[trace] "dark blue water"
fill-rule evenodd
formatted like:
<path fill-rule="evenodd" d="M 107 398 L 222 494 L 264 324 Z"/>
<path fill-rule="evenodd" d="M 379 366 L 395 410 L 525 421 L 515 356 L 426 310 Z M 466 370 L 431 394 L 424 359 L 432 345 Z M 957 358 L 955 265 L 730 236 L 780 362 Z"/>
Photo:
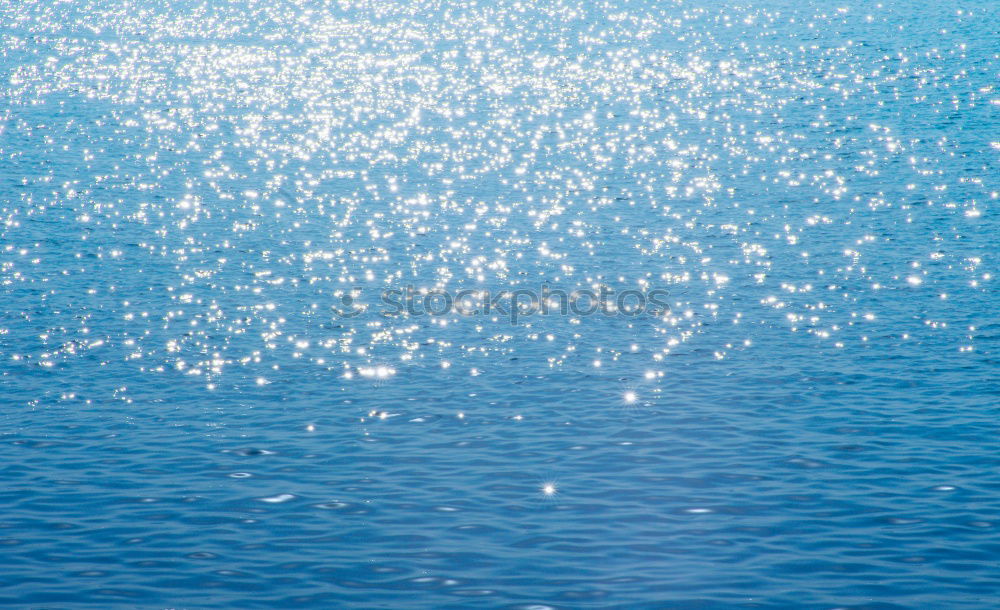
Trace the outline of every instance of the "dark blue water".
<path fill-rule="evenodd" d="M 993 608 L 1000 592 L 1000 415 L 997 199 L 1000 185 L 1000 5 L 990 2 L 466 2 L 0 2 L 0 603 L 21 607 Z M 667 291 L 670 311 L 540 314 L 397 311 L 378 301 L 382 291 L 408 287 L 434 295 L 542 289 Z"/>

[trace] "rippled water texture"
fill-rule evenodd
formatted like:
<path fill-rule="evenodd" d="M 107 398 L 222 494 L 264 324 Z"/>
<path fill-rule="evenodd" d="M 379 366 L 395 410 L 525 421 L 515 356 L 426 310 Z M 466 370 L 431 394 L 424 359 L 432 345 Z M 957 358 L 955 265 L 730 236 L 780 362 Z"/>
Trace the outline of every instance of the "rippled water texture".
<path fill-rule="evenodd" d="M 0 602 L 23 607 L 339 607 L 992 608 L 1000 591 L 1000 410 L 998 406 L 998 191 L 1000 187 L 1000 5 L 995 2 L 737 2 L 626 0 L 407 2 L 0 0 Z M 542 286 L 670 291 L 667 315 L 535 315 L 512 324 L 502 315 L 420 315 L 380 310 L 375 299 L 385 288 L 497 291 Z"/>

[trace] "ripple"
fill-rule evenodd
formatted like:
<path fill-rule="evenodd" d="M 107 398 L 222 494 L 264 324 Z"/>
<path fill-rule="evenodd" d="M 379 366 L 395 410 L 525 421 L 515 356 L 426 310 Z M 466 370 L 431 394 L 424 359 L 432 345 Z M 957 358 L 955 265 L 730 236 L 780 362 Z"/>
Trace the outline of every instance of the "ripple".
<path fill-rule="evenodd" d="M 0 543 L 6 554 L 0 603 L 16 607 L 89 606 L 250 607 L 464 607 L 481 597 L 498 607 L 735 607 L 753 597 L 775 607 L 946 607 L 995 597 L 996 430 L 998 226 L 997 3 L 735 2 L 625 0 L 541 2 L 144 2 L 0 2 L 0 448 Z"/>

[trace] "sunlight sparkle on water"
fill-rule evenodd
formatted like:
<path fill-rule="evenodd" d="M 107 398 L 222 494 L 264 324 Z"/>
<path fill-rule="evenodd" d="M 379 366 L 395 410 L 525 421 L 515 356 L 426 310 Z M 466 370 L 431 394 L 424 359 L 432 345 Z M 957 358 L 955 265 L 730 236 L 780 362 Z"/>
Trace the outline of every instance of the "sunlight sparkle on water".
<path fill-rule="evenodd" d="M 999 528 L 979 526 L 996 510 L 992 464 L 998 328 L 998 2 L 942 2 L 627 0 L 529 2 L 244 0 L 0 1 L 0 399 L 3 448 L 11 454 L 0 499 L 6 597 L 15 607 L 45 604 L 198 606 L 209 589 L 218 606 L 454 606 L 458 597 L 481 597 L 482 606 L 655 606 L 673 592 L 694 604 L 723 607 L 750 591 L 765 604 L 946 606 L 955 600 L 990 600 L 996 581 L 985 551 L 1000 547 Z M 516 291 L 550 312 L 519 316 L 493 296 Z M 135 523 L 164 523 L 163 534 L 120 545 Z M 140 579 L 136 567 L 154 554 L 171 564 Z M 920 495 L 947 482 L 959 488 L 928 500 Z M 557 494 L 556 475 L 573 488 L 566 502 Z M 585 294 L 613 296 L 589 309 Z M 414 298 L 383 301 L 396 288 Z"/>

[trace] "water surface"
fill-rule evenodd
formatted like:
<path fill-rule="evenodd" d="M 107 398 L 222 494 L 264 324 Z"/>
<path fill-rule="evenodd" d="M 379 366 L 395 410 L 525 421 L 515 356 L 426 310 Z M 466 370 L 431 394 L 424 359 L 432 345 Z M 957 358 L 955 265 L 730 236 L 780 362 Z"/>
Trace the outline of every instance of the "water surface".
<path fill-rule="evenodd" d="M 0 602 L 21 607 L 325 607 L 990 608 L 1000 588 L 997 251 L 1000 160 L 1000 8 L 992 2 L 554 2 L 0 1 Z M 661 316 L 548 315 L 527 317 L 389 314 L 376 301 L 391 286 L 453 291 L 535 289 L 544 284 L 565 289 L 668 290 L 671 312 Z M 341 316 L 346 295 L 368 310 Z"/>

